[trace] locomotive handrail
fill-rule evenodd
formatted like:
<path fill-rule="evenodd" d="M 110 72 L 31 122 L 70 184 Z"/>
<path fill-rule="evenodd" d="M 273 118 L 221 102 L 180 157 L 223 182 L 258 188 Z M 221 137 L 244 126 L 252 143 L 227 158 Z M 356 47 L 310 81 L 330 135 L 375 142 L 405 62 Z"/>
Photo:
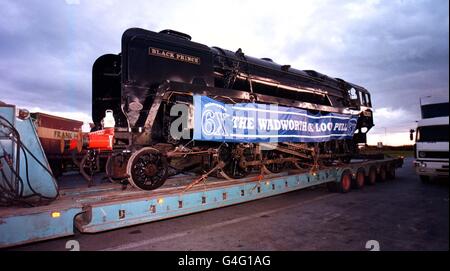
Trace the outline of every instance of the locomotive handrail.
<path fill-rule="evenodd" d="M 340 92 L 343 90 L 336 87 L 325 82 L 325 80 L 308 75 L 303 74 L 290 71 L 290 69 L 282 69 L 282 67 L 287 65 L 280 65 L 274 62 L 270 62 L 281 67 L 280 68 L 277 72 L 281 72 L 287 74 L 296 76 L 316 82 L 324 85 Z M 235 58 L 231 57 L 226 54 L 224 49 L 220 48 L 221 47 L 219 47 L 215 46 L 210 48 L 214 48 L 222 53 L 224 53 L 219 56 L 226 58 L 229 62 L 229 60 L 239 62 L 243 62 L 247 64 L 247 65 L 251 65 L 268 70 L 276 70 L 267 66 L 261 65 L 257 63 L 249 63 L 248 60 L 243 60 L 240 58 Z M 343 83 L 347 84 L 350 87 L 356 87 L 361 91 L 365 93 L 369 93 L 366 89 L 362 87 L 345 81 L 341 79 Z M 332 79 L 337 80 L 337 79 L 329 77 Z"/>
<path fill-rule="evenodd" d="M 185 83 L 171 81 L 167 81 L 162 84 L 159 88 L 164 88 L 167 93 L 173 90 L 174 91 L 182 92 L 190 94 L 197 94 L 207 96 L 214 96 L 214 95 L 244 100 L 250 100 L 250 93 L 246 91 L 242 91 L 231 89 L 227 89 L 214 87 L 200 86 L 193 85 Z M 351 112 L 344 109 L 329 106 L 321 105 L 316 105 L 311 103 L 305 102 L 295 101 L 288 99 L 256 93 L 252 94 L 257 97 L 257 101 L 263 103 L 268 103 L 283 104 L 299 108 L 306 109 L 323 111 L 346 114 L 351 114 Z"/>

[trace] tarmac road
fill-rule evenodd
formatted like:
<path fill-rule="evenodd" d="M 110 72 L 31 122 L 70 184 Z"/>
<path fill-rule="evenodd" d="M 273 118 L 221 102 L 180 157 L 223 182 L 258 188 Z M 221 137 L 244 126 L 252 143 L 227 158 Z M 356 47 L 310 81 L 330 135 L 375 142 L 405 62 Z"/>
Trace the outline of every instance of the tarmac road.
<path fill-rule="evenodd" d="M 405 160 L 403 168 L 399 169 L 395 180 L 364 187 L 362 190 L 353 190 L 348 194 L 329 193 L 325 187 L 319 187 L 298 191 L 252 202 L 205 212 L 97 234 L 78 234 L 74 236 L 13 248 L 13 250 L 66 250 L 66 242 L 70 240 L 78 240 L 81 250 L 208 250 L 366 250 L 366 241 L 371 240 L 377 241 L 381 250 L 449 250 L 449 189 L 448 180 L 442 180 L 438 183 L 430 184 L 422 184 L 414 173 L 411 158 Z"/>

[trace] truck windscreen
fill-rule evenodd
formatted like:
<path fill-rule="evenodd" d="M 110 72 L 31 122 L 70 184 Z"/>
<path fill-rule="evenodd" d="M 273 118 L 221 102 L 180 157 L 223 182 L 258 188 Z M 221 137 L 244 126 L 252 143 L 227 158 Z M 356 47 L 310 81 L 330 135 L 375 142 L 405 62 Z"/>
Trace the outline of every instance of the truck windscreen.
<path fill-rule="evenodd" d="M 428 126 L 418 127 L 416 141 L 419 142 L 448 142 L 449 140 L 449 125 L 437 125 L 433 126 Z"/>
<path fill-rule="evenodd" d="M 422 118 L 424 119 L 428 118 L 441 117 L 449 116 L 449 103 L 447 102 L 445 103 L 440 103 L 423 105 L 421 106 L 421 110 Z"/>

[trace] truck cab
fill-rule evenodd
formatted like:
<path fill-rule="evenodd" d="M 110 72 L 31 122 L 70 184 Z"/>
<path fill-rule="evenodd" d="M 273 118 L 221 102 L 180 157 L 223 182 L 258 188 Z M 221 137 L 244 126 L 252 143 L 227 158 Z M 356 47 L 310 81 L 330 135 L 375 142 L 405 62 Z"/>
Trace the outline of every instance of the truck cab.
<path fill-rule="evenodd" d="M 421 100 L 421 112 L 422 118 L 418 122 L 417 128 L 415 132 L 416 137 L 415 150 L 415 157 L 414 166 L 418 175 L 423 182 L 427 182 L 433 177 L 449 177 L 449 105 L 448 98 L 436 97 L 428 97 L 425 99 Z"/>

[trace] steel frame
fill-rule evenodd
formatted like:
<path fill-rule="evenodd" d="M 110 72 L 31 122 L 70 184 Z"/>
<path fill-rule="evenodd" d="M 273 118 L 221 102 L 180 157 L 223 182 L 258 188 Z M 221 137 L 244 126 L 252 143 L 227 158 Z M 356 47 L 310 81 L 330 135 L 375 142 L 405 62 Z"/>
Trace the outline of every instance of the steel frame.
<path fill-rule="evenodd" d="M 134 189 L 122 191 L 118 185 L 112 185 L 105 187 L 95 187 L 61 192 L 62 197 L 50 205 L 31 208 L 0 208 L 0 247 L 7 247 L 65 236 L 73 235 L 75 228 L 82 233 L 94 233 L 134 225 L 156 221 L 228 206 L 281 194 L 329 182 L 339 183 L 343 172 L 350 172 L 354 178 L 358 170 L 363 170 L 367 177 L 371 168 L 375 168 L 378 172 L 381 167 L 393 166 L 397 167 L 402 166 L 398 159 L 382 159 L 384 160 L 363 161 L 342 166 L 331 167 L 313 172 L 305 172 L 295 171 L 263 176 L 252 176 L 244 179 L 234 180 L 218 180 L 213 178 L 205 183 L 196 185 L 190 190 L 183 192 L 186 185 L 149 191 L 138 191 Z"/>

